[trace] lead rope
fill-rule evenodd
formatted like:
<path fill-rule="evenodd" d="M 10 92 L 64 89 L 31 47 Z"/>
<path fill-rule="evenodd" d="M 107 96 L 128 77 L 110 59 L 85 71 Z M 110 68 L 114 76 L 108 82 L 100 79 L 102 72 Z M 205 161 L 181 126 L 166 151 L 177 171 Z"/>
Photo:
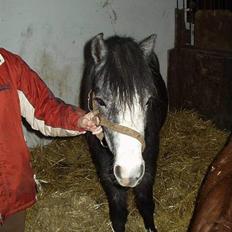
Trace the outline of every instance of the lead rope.
<path fill-rule="evenodd" d="M 100 114 L 99 110 L 98 110 L 94 100 L 94 94 L 91 89 L 88 95 L 88 102 L 89 104 L 91 99 L 92 99 L 92 110 L 90 109 L 93 113 L 93 114 L 99 118 L 99 125 L 106 127 L 112 130 L 132 137 L 138 140 L 142 145 L 142 152 L 144 151 L 145 147 L 145 141 L 143 136 L 138 132 L 132 129 L 122 125 L 114 123 L 110 121 Z M 102 145 L 103 145 L 103 143 L 102 141 L 104 137 L 104 133 L 102 132 L 96 135 L 99 140 L 100 140 Z M 93 95 L 92 98 L 91 97 L 91 93 Z"/>

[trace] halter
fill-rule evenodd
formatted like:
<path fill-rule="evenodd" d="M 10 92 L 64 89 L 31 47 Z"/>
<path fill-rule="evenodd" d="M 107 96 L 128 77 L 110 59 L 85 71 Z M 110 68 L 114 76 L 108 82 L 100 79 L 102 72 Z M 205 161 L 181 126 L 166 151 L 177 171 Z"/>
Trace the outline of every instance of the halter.
<path fill-rule="evenodd" d="M 88 104 L 89 110 L 92 111 L 94 115 L 98 117 L 100 122 L 99 121 L 99 125 L 106 127 L 112 130 L 132 137 L 138 140 L 142 145 L 142 151 L 144 151 L 145 147 L 145 143 L 144 136 L 135 130 L 128 127 L 117 124 L 110 121 L 101 114 L 95 103 L 94 97 L 95 95 L 93 91 L 91 89 L 90 92 L 88 94 Z M 104 137 L 104 133 L 102 132 L 96 135 L 99 140 L 100 140 L 102 145 L 103 145 L 103 143 L 102 141 Z M 90 103 L 91 101 L 92 103 L 92 110 L 91 110 Z"/>

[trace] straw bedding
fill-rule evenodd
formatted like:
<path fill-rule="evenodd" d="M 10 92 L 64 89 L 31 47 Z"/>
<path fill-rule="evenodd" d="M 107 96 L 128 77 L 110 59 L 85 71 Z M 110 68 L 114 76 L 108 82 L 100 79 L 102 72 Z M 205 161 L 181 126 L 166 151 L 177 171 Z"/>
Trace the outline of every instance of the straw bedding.
<path fill-rule="evenodd" d="M 103 232 L 112 231 L 109 218 L 107 200 L 96 175 L 95 169 L 90 158 L 87 145 L 83 135 L 75 138 L 58 139 L 43 147 L 38 147 L 32 150 L 32 160 L 34 168 L 43 190 L 38 194 L 38 202 L 28 211 L 27 215 L 26 232 L 85 232 L 96 231 Z M 223 146 L 229 134 L 225 131 L 219 130 L 209 121 L 203 121 L 196 112 L 189 111 L 170 112 L 161 133 L 161 141 L 156 180 L 154 188 L 154 198 L 156 202 L 156 208 L 155 219 L 159 232 L 186 232 L 192 213 L 197 193 L 202 180 L 207 169 L 210 163 Z M 129 232 L 135 231 L 140 232 L 144 231 L 143 222 L 135 207 L 132 194 L 129 191 L 129 216 L 126 231 Z"/>

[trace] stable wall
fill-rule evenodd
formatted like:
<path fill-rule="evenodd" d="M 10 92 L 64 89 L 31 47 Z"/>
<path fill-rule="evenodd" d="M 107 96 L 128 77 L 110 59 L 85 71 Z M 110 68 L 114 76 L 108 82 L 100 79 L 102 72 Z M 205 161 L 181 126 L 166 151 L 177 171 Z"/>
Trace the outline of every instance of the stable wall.
<path fill-rule="evenodd" d="M 115 34 L 131 36 L 137 40 L 141 40 L 151 34 L 156 32 L 157 36 L 156 52 L 160 60 L 161 72 L 166 82 L 167 70 L 167 50 L 174 46 L 174 10 L 176 1 L 170 0 L 65 0 L 39 0 L 0 0 L 0 27 L 1 31 L 0 40 L 0 46 L 18 54 L 35 70 L 39 73 L 41 77 L 55 94 L 55 95 L 72 104 L 79 104 L 79 97 L 80 83 L 83 67 L 83 48 L 85 44 L 90 38 L 102 31 L 106 37 Z M 34 146 L 45 141 L 32 133 L 25 130 L 25 134 L 29 145 Z"/>

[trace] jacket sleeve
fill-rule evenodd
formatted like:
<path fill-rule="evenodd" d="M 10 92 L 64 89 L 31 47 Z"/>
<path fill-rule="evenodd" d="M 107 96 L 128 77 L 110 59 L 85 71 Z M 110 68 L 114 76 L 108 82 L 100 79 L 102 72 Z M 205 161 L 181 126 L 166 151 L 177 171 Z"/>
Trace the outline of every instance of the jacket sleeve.
<path fill-rule="evenodd" d="M 27 121 L 33 129 L 38 130 L 44 135 L 53 137 L 58 136 L 74 136 L 85 132 L 82 128 L 78 128 L 77 125 L 78 119 L 86 113 L 81 108 L 75 108 L 72 106 L 65 103 L 61 100 L 55 97 L 53 94 L 42 80 L 35 71 L 34 71 L 18 56 L 14 54 L 14 65 L 17 79 L 16 82 L 19 99 L 20 102 L 21 114 Z"/>

